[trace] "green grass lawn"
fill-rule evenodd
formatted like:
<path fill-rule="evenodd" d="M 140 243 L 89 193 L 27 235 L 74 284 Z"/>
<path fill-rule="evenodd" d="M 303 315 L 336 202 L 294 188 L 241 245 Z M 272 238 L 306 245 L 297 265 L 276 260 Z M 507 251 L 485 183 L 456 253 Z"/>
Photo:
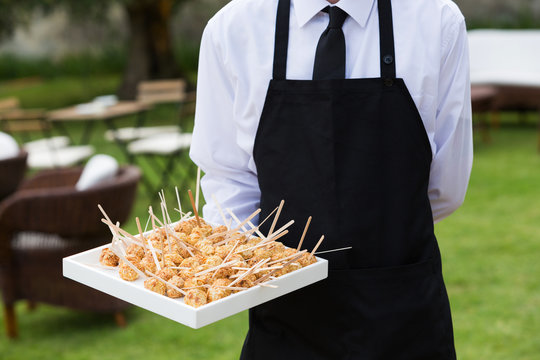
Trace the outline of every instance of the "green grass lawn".
<path fill-rule="evenodd" d="M 492 143 L 486 144 L 475 138 L 475 161 L 467 198 L 463 206 L 453 215 L 435 227 L 442 252 L 445 277 L 452 306 L 458 359 L 473 360 L 525 360 L 540 359 L 540 263 L 540 156 L 536 149 L 537 135 L 535 124 L 538 115 L 532 114 L 527 122 L 521 123 L 511 114 L 504 114 L 501 128 L 491 129 Z M 247 328 L 247 313 L 242 313 L 198 330 L 194 330 L 135 307 L 127 312 L 128 327 L 122 330 L 115 326 L 112 316 L 96 315 L 41 305 L 34 311 L 29 312 L 23 302 L 18 305 L 20 338 L 14 341 L 6 340 L 4 328 L 0 326 L 0 359 L 237 359 Z M 12 94 L 20 96 L 25 106 L 52 108 L 90 100 L 97 95 L 114 92 L 119 78 L 104 77 L 83 80 L 69 78 L 16 87 L 0 83 L 0 98 Z M 176 109 L 164 105 L 149 113 L 149 122 L 164 124 L 174 122 Z M 123 160 L 117 147 L 97 135 L 92 138 L 92 144 L 101 152 L 112 154 Z M 140 188 L 133 214 L 145 218 L 148 204 L 153 201 Z M 189 131 L 193 123 L 188 118 L 182 125 Z M 181 189 L 194 188 L 191 178 Z M 134 232 L 133 220 L 125 226 Z M 169 196 L 173 202 L 173 188 L 168 188 Z M 75 127 L 69 130 L 79 133 L 83 130 Z M 104 128 L 97 128 L 95 134 L 101 134 Z M 128 118 L 123 121 L 127 124 L 134 120 Z"/>

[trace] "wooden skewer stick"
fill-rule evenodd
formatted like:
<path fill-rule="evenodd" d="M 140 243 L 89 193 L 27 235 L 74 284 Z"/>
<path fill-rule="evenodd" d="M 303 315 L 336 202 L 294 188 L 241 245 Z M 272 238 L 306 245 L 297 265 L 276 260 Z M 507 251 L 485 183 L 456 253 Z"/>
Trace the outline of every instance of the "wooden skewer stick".
<path fill-rule="evenodd" d="M 289 231 L 287 230 L 285 230 L 279 233 L 276 233 L 272 234 L 271 238 L 267 238 L 266 240 L 260 242 L 263 243 L 274 242 L 278 240 L 280 238 L 287 234 L 288 234 Z"/>
<path fill-rule="evenodd" d="M 155 255 L 155 251 L 152 243 L 151 244 L 151 241 L 148 242 L 152 253 L 154 261 L 158 270 L 161 270 L 161 268 L 158 261 L 156 256 Z M 157 228 L 154 220 L 158 218 L 154 215 L 152 206 L 149 206 L 149 213 L 151 217 L 152 227 L 154 230 L 155 232 Z M 162 259 L 163 260 L 164 260 L 163 256 Z"/>
<path fill-rule="evenodd" d="M 245 278 L 258 268 L 263 265 L 271 259 L 267 258 L 265 259 L 263 259 L 258 262 L 247 271 L 231 283 L 228 285 L 231 286 L 239 282 Z"/>
<path fill-rule="evenodd" d="M 324 239 L 324 235 L 322 235 L 320 239 L 311 252 L 310 255 L 313 256 L 313 255 L 316 251 Z"/>
<path fill-rule="evenodd" d="M 179 195 L 178 188 L 179 187 L 175 186 L 176 197 L 178 204 L 178 209 L 180 213 L 181 215 L 182 213 L 182 208 L 180 199 Z"/>
<path fill-rule="evenodd" d="M 135 218 L 137 226 L 139 233 L 140 239 L 141 239 L 143 244 L 143 248 L 145 252 L 147 251 L 146 240 L 143 234 L 140 222 L 138 217 Z"/>
<path fill-rule="evenodd" d="M 232 211 L 230 208 L 226 208 L 226 210 L 229 214 L 236 222 L 238 224 L 242 223 L 236 216 Z M 247 232 L 247 228 L 244 226 L 242 226 L 241 229 L 242 231 Z"/>
<path fill-rule="evenodd" d="M 147 271 L 148 276 L 149 276 L 156 279 L 161 282 L 162 282 L 166 285 L 171 287 L 185 296 L 186 294 L 186 292 L 172 284 L 157 276 Z"/>
<path fill-rule="evenodd" d="M 212 194 L 211 197 L 217 208 L 221 216 L 223 221 L 223 225 L 226 225 L 227 223 L 227 221 L 224 213 L 222 209 L 221 205 L 218 201 L 214 194 Z"/>
<path fill-rule="evenodd" d="M 327 253 L 339 251 L 352 249 L 352 246 L 348 247 L 346 247 L 335 249 L 322 251 L 314 253 L 315 255 Z"/>
<path fill-rule="evenodd" d="M 262 211 L 261 210 L 260 208 L 255 211 L 249 216 L 241 223 L 235 228 L 232 230 L 230 231 L 233 232 L 237 231 L 242 228 L 243 224 L 244 225 L 258 214 Z"/>
<path fill-rule="evenodd" d="M 113 236 L 111 243 L 114 243 L 115 241 L 119 242 L 122 250 L 124 250 L 124 246 L 126 249 L 128 245 L 128 243 L 133 243 L 134 241 L 129 238 L 125 237 L 116 230 L 119 228 L 119 222 L 116 222 L 118 223 L 114 226 L 107 224 Z"/>
<path fill-rule="evenodd" d="M 260 213 L 261 209 L 260 208 L 255 211 L 247 218 L 235 228 L 223 233 L 218 234 L 214 234 L 210 236 L 207 237 L 207 239 L 211 239 L 218 236 L 223 236 L 227 237 L 227 234 L 233 234 L 237 231 L 242 228 L 242 226 L 254 217 L 259 213 Z M 231 240 L 226 238 L 226 239 L 216 244 L 214 244 L 214 246 L 218 246 L 223 243 L 229 242 Z"/>
<path fill-rule="evenodd" d="M 182 213 L 179 209 L 175 208 L 173 209 L 180 214 L 181 218 L 177 223 L 179 223 L 186 220 L 187 219 L 192 215 L 192 213 L 191 211 L 187 213 Z"/>
<path fill-rule="evenodd" d="M 111 219 L 109 217 L 101 205 L 102 204 L 97 204 L 98 208 L 106 219 L 111 223 L 112 223 Z M 115 234 L 115 233 L 111 227 L 109 225 L 109 228 L 114 238 Z"/>
<path fill-rule="evenodd" d="M 153 259 L 155 264 L 158 271 L 161 270 L 161 267 L 157 258 L 156 252 L 151 241 L 148 241 L 148 242 Z M 164 257 L 165 256 L 162 256 L 162 260 Z"/>
<path fill-rule="evenodd" d="M 267 265 L 269 266 L 277 263 L 282 262 L 289 259 L 294 257 L 298 255 L 298 254 L 302 254 L 302 255 L 308 251 L 306 250 L 302 250 L 294 254 L 288 256 L 284 258 L 279 259 L 268 263 Z"/>
<path fill-rule="evenodd" d="M 285 266 L 276 266 L 272 267 L 261 267 L 251 273 L 256 274 L 263 271 L 278 270 L 283 268 Z M 248 268 L 244 268 L 232 267 L 232 269 L 240 270 L 241 271 L 246 271 L 250 269 Z M 236 278 L 241 275 L 238 274 L 236 274 L 229 277 L 232 279 Z"/>
<path fill-rule="evenodd" d="M 182 270 L 187 270 L 192 268 L 190 267 L 168 267 L 171 269 Z"/>
<path fill-rule="evenodd" d="M 161 189 L 161 196 L 160 194 L 162 206 L 164 209 L 165 214 L 167 218 L 166 217 L 166 221 L 164 215 L 164 221 L 169 223 L 170 225 L 172 222 L 167 207 L 164 191 L 165 190 Z"/>
<path fill-rule="evenodd" d="M 188 192 L 192 206 L 198 227 L 201 227 L 200 219 L 198 213 L 193 197 L 191 190 L 188 190 Z"/>
<path fill-rule="evenodd" d="M 145 225 L 145 227 L 144 232 L 145 232 L 147 231 L 150 220 L 150 216 L 149 216 Z"/>
<path fill-rule="evenodd" d="M 114 237 L 111 243 L 111 250 L 113 246 L 114 247 L 118 246 L 118 247 L 120 251 L 124 257 L 127 256 L 126 252 L 123 246 L 123 243 L 117 238 L 119 237 Z M 119 243 L 120 241 L 120 245 L 116 245 Z"/>
<path fill-rule="evenodd" d="M 225 262 L 229 259 L 240 242 L 239 240 L 238 240 L 230 251 L 227 255 L 223 261 L 224 262 Z"/>
<path fill-rule="evenodd" d="M 268 267 L 260 268 L 255 271 L 254 272 L 254 273 L 258 273 L 262 271 L 272 270 L 276 269 L 280 269 L 284 267 L 281 264 L 280 266 Z M 249 268 L 243 267 L 236 267 L 232 266 L 234 267 L 230 267 L 234 270 L 246 271 L 250 269 Z M 236 275 L 234 275 L 230 277 L 236 277 Z"/>
<path fill-rule="evenodd" d="M 199 206 L 199 201 L 200 185 L 200 181 L 201 171 L 200 167 L 197 167 L 197 172 L 196 185 L 195 202 L 195 206 L 198 212 Z"/>
<path fill-rule="evenodd" d="M 247 232 L 246 232 L 234 237 L 227 237 L 226 235 L 225 239 L 217 243 L 214 243 L 214 247 L 216 247 L 229 242 L 237 239 L 243 236 L 246 236 L 248 239 L 257 228 L 253 229 L 252 229 Z M 207 239 L 210 239 L 212 237 L 207 237 Z"/>
<path fill-rule="evenodd" d="M 237 287 L 225 286 L 217 285 L 213 285 L 209 287 L 212 287 L 221 289 L 237 291 L 247 290 L 249 288 L 243 287 Z"/>
<path fill-rule="evenodd" d="M 235 253 L 241 253 L 247 251 L 249 251 L 255 249 L 273 244 L 276 241 L 273 239 L 269 241 L 262 241 L 260 242 L 256 245 L 249 247 L 249 248 L 236 251 Z M 275 237 L 275 239 L 279 238 L 283 236 L 288 233 L 288 230 L 285 230 L 285 231 Z"/>
<path fill-rule="evenodd" d="M 189 287 L 183 287 L 183 290 L 197 289 L 200 288 L 210 288 L 210 285 L 206 284 L 202 284 L 204 285 L 200 285 Z"/>
<path fill-rule="evenodd" d="M 118 251 L 113 247 L 115 246 L 111 246 L 111 251 L 116 255 L 125 263 L 131 268 L 138 274 L 143 277 L 147 277 L 146 274 L 145 274 L 141 271 L 125 257 Z"/>
<path fill-rule="evenodd" d="M 155 264 L 157 269 L 161 271 L 161 267 L 157 258 L 156 251 L 151 241 L 147 241 L 150 248 L 151 253 Z M 151 205 L 149 208 L 149 212 L 152 219 L 152 224 L 154 229 L 156 229 L 154 218 L 155 216 L 153 213 Z M 161 258 L 164 259 L 164 256 Z"/>
<path fill-rule="evenodd" d="M 271 226 L 268 234 L 267 237 L 270 237 L 276 225 L 284 204 L 284 200 L 281 200 L 280 204 L 277 211 L 276 215 Z"/>
<path fill-rule="evenodd" d="M 126 237 L 126 238 L 139 245 L 142 245 L 142 240 L 140 240 L 135 237 L 128 232 L 122 229 L 118 226 L 112 223 L 109 220 L 105 219 L 100 220 L 107 225 L 108 225 L 111 230 L 114 230 L 119 233 Z M 118 234 L 116 233 L 115 232 L 115 236 L 119 238 Z"/>
<path fill-rule="evenodd" d="M 248 217 L 244 222 L 240 223 L 238 219 L 230 209 L 227 209 L 231 215 L 235 217 L 239 223 L 239 227 L 222 232 L 213 234 L 205 238 L 212 239 L 216 237 L 224 237 L 224 240 L 214 244 L 214 246 L 219 246 L 225 243 L 235 240 L 237 237 L 228 236 L 233 234 L 243 226 L 247 222 L 262 210 L 260 209 L 257 210 Z M 243 234 L 245 236 L 250 237 L 253 232 L 258 230 L 259 227 L 253 227 L 253 229 Z M 260 226 L 270 217 L 268 217 L 262 222 L 258 225 Z M 230 222 L 227 228 L 230 228 Z M 230 220 L 232 223 L 232 218 Z"/>
<path fill-rule="evenodd" d="M 278 207 L 277 207 L 261 222 L 259 222 L 259 224 L 257 227 L 258 228 L 264 224 L 278 209 Z M 265 236 L 259 231 L 256 233 L 262 238 L 260 239 L 266 240 L 266 236 Z M 255 228 L 256 226 L 252 223 L 250 221 L 246 222 L 253 228 Z M 232 212 L 231 213 L 232 215 Z"/>
<path fill-rule="evenodd" d="M 149 213 L 151 217 L 152 228 L 155 229 L 156 227 L 155 221 L 155 217 L 154 215 L 152 206 L 149 206 Z"/>
<path fill-rule="evenodd" d="M 249 221 L 246 223 L 250 224 L 251 228 L 254 229 L 257 234 L 264 239 L 265 238 L 263 234 L 258 230 L 260 226 L 265 222 L 263 221 L 259 226 L 255 226 Z M 227 208 L 226 210 L 237 223 L 240 224 L 241 222 L 238 218 L 232 211 L 230 208 Z M 243 225 L 242 230 L 244 230 L 246 233 L 247 231 L 247 230 Z"/>
<path fill-rule="evenodd" d="M 239 260 L 234 260 L 227 263 L 223 263 L 221 264 L 205 270 L 198 273 L 194 274 L 195 277 L 214 271 L 216 271 L 221 268 L 229 266 L 236 264 Z"/>
<path fill-rule="evenodd" d="M 276 272 L 280 269 L 275 269 L 255 281 L 254 284 L 255 285 L 259 284 L 265 281 L 269 278 Z M 304 252 L 300 252 L 298 253 L 292 258 L 285 263 L 283 264 L 283 268 L 284 268 L 295 261 L 302 257 L 305 252 L 304 250 Z"/>
<path fill-rule="evenodd" d="M 301 238 L 297 247 L 297 251 L 299 251 L 302 245 L 306 234 L 312 219 L 312 218 L 310 215 L 309 217 L 306 224 L 302 235 Z"/>
<path fill-rule="evenodd" d="M 228 231 L 218 232 L 220 233 L 215 233 L 206 237 L 206 239 L 213 239 L 217 237 L 228 237 L 226 236 L 232 233 L 232 230 L 226 230 Z"/>
<path fill-rule="evenodd" d="M 232 236 L 233 234 L 229 232 L 224 232 L 225 236 L 224 240 L 221 241 L 213 244 L 215 246 L 213 247 L 218 247 L 222 245 L 238 239 L 242 237 L 243 236 L 242 234 L 234 236 Z M 210 239 L 212 237 L 207 237 L 207 239 Z"/>
<path fill-rule="evenodd" d="M 281 228 L 274 232 L 268 237 L 267 237 L 266 241 L 268 241 L 276 239 L 277 237 L 278 236 L 295 222 L 293 219 L 286 224 L 281 227 Z"/>
<path fill-rule="evenodd" d="M 169 251 L 169 253 L 172 253 L 172 247 L 169 234 L 169 227 L 168 225 L 163 227 L 165 227 L 165 229 L 166 237 L 168 245 Z M 164 224 L 167 224 L 166 210 L 165 207 L 164 202 L 162 202 L 161 205 L 162 214 L 164 219 Z"/>
<path fill-rule="evenodd" d="M 97 204 L 98 208 L 107 220 L 112 223 L 112 221 L 107 214 L 101 205 L 102 204 Z"/>
<path fill-rule="evenodd" d="M 171 232 L 169 235 L 174 239 L 175 239 L 177 243 L 179 243 L 191 256 L 195 256 L 189 248 L 190 246 L 194 248 L 195 249 L 192 245 L 184 243 L 181 239 L 178 238 L 175 234 Z M 163 227 L 167 226 L 163 224 L 154 214 L 151 215 L 154 220 L 158 222 L 158 224 L 162 226 Z"/>
<path fill-rule="evenodd" d="M 239 226 L 238 228 L 228 230 L 223 232 L 213 234 L 207 237 L 207 239 L 213 239 L 213 238 L 222 236 L 226 239 L 216 244 L 214 244 L 214 246 L 218 246 L 222 244 L 231 241 L 226 237 L 230 234 L 232 234 L 238 230 L 239 230 Z M 234 213 L 229 209 L 227 209 L 227 210 L 233 218 L 234 217 L 235 221 L 242 225 L 240 228 L 243 228 L 243 226 L 246 222 L 241 223 Z M 250 236 L 253 233 L 253 231 L 257 231 L 260 226 L 266 221 L 266 219 L 257 227 L 253 226 L 253 230 L 247 231 L 244 235 Z M 251 214 L 249 219 L 253 217 L 255 215 Z M 259 208 L 255 213 L 256 216 L 257 211 L 261 212 Z M 226 228 L 230 228 L 230 225 Z M 232 221 L 232 217 L 230 220 Z"/>

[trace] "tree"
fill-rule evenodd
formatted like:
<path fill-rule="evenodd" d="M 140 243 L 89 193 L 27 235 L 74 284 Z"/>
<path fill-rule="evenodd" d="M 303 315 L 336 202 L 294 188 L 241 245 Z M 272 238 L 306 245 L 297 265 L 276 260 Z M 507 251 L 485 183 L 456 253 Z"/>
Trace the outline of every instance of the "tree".
<path fill-rule="evenodd" d="M 124 0 L 125 8 L 128 19 L 129 30 L 128 60 L 124 73 L 122 83 L 118 91 L 119 97 L 132 100 L 136 94 L 136 86 L 140 81 L 151 79 L 174 78 L 182 75 L 175 61 L 172 44 L 172 37 L 170 31 L 170 23 L 175 7 L 189 0 Z"/>
<path fill-rule="evenodd" d="M 174 55 L 170 24 L 172 16 L 179 5 L 190 0 L 48 0 L 0 0 L 0 41 L 10 35 L 16 26 L 28 22 L 33 11 L 37 9 L 44 11 L 49 11 L 56 8 L 62 8 L 73 14 L 74 18 L 81 17 L 87 18 L 93 16 L 101 21 L 113 2 L 121 4 L 125 11 L 128 22 L 128 34 L 127 59 L 122 81 L 118 91 L 118 96 L 122 99 L 135 99 L 137 84 L 144 80 L 182 77 L 183 75 L 177 66 Z"/>

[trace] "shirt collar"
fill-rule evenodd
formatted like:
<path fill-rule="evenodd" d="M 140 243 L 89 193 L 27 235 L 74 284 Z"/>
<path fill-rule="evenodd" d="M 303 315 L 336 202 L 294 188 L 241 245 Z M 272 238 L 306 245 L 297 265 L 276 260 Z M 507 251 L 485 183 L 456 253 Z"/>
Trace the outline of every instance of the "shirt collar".
<path fill-rule="evenodd" d="M 340 0 L 336 5 L 348 13 L 348 15 L 356 21 L 361 27 L 365 27 L 366 24 L 372 11 L 373 5 L 375 0 Z M 293 0 L 294 9 L 299 27 L 302 27 L 325 7 L 331 4 L 326 0 Z"/>

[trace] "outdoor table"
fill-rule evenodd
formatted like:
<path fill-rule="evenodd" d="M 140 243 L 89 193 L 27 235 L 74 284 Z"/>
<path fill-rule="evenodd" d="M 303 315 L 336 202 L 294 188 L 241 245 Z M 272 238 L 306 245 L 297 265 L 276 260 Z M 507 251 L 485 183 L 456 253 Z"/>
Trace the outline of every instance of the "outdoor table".
<path fill-rule="evenodd" d="M 497 88 L 493 86 L 487 85 L 475 85 L 471 87 L 471 100 L 472 110 L 473 114 L 477 114 L 479 121 L 479 125 L 482 138 L 483 142 L 489 142 L 490 140 L 489 134 L 487 130 L 487 124 L 486 117 L 487 113 L 493 110 L 492 106 L 494 101 L 497 94 Z"/>
<path fill-rule="evenodd" d="M 69 134 L 64 124 L 67 123 L 84 122 L 86 125 L 82 133 L 79 144 L 88 144 L 92 134 L 95 123 L 99 121 L 103 121 L 107 127 L 114 133 L 117 129 L 115 122 L 116 119 L 132 115 L 137 115 L 136 126 L 142 126 L 144 121 L 144 114 L 152 105 L 135 101 L 121 101 L 113 105 L 99 109 L 100 111 L 82 113 L 77 106 L 73 106 L 55 110 L 48 112 L 47 119 L 51 124 L 55 126 L 73 142 L 73 136 Z M 114 138 L 115 142 L 119 147 L 129 161 L 130 157 L 123 142 L 119 138 Z"/>

